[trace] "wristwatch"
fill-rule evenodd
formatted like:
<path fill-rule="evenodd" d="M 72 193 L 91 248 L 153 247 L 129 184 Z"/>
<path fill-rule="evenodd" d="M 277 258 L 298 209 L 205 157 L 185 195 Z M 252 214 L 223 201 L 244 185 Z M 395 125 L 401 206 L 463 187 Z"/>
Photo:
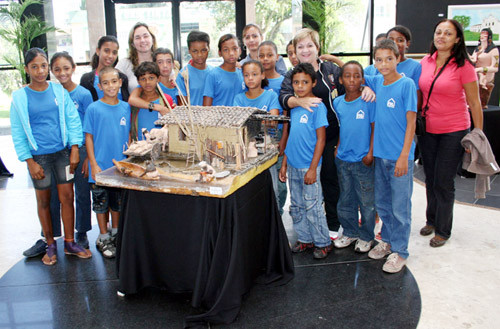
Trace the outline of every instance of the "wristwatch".
<path fill-rule="evenodd" d="M 155 103 L 154 102 L 150 102 L 149 105 L 148 110 L 149 108 L 149 112 L 152 112 L 154 108 Z"/>

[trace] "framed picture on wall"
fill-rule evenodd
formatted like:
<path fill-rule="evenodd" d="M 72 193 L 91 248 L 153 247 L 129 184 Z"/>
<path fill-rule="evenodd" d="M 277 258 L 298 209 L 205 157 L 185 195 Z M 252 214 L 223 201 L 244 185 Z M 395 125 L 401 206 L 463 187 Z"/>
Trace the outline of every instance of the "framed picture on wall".
<path fill-rule="evenodd" d="M 452 5 L 448 6 L 448 18 L 456 20 L 461 23 L 464 29 L 466 46 L 477 46 L 481 30 L 485 28 L 490 28 L 493 33 L 493 40 L 497 45 L 499 44 L 500 26 L 500 4 L 485 4 L 481 5 Z"/>

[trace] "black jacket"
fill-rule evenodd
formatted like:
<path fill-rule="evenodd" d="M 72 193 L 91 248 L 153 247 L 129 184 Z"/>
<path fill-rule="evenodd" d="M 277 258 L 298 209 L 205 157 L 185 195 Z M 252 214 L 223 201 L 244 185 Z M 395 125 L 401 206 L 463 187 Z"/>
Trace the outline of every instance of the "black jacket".
<path fill-rule="evenodd" d="M 93 100 L 96 101 L 99 99 L 97 93 L 97 92 L 94 87 L 95 75 L 95 70 L 91 70 L 93 71 L 86 73 L 82 76 L 80 81 L 80 85 L 84 87 L 90 91 L 92 95 Z M 122 80 L 121 92 L 123 100 L 123 101 L 127 102 L 129 97 L 128 84 L 128 79 L 126 75 L 120 72 L 119 71 L 119 75 Z"/>
<path fill-rule="evenodd" d="M 341 85 L 339 80 L 340 76 L 340 68 L 335 64 L 331 62 L 325 62 L 318 59 L 319 69 L 317 73 L 318 80 L 316 85 L 313 89 L 313 93 L 316 95 L 315 91 L 316 91 L 320 88 L 319 83 L 327 87 L 329 91 L 328 95 L 322 95 L 322 100 L 327 109 L 327 117 L 329 125 L 326 129 L 326 140 L 330 141 L 339 137 L 339 124 L 337 115 L 333 107 L 333 99 L 336 97 L 345 93 L 344 85 Z M 291 78 L 291 74 L 292 70 L 287 72 L 282 83 L 279 98 L 280 104 L 285 111 L 290 111 L 290 107 L 288 105 L 288 101 L 290 97 L 294 96 L 294 93 Z"/>

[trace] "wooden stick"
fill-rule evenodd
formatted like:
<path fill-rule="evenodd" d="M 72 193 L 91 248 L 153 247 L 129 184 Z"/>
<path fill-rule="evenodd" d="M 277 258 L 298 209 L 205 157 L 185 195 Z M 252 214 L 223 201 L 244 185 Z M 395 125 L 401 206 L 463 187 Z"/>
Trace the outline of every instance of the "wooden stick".
<path fill-rule="evenodd" d="M 206 151 L 214 155 L 215 156 L 216 156 L 222 159 L 223 161 L 225 158 L 225 157 L 209 149 L 206 150 Z"/>

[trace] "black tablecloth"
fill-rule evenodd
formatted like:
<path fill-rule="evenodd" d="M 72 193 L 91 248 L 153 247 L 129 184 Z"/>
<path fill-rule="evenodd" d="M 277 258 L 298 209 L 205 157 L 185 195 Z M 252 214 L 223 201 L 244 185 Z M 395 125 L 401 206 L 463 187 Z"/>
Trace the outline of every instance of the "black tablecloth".
<path fill-rule="evenodd" d="M 202 314 L 186 317 L 187 325 L 198 322 L 227 323 L 233 322 L 239 311 L 243 294 L 247 293 L 254 282 L 270 284 L 285 284 L 294 277 L 294 268 L 287 238 L 275 200 L 269 171 L 267 169 L 226 199 L 177 195 L 129 190 L 125 191 L 123 212 L 120 221 L 117 243 L 117 267 L 120 291 L 127 294 L 134 293 L 145 287 L 159 287 L 175 293 L 192 292 L 192 305 L 208 310 Z"/>
<path fill-rule="evenodd" d="M 483 130 L 488 139 L 493 152 L 495 154 L 496 162 L 500 164 L 500 107 L 491 105 L 489 105 L 487 109 L 483 110 L 484 121 L 483 126 Z"/>

